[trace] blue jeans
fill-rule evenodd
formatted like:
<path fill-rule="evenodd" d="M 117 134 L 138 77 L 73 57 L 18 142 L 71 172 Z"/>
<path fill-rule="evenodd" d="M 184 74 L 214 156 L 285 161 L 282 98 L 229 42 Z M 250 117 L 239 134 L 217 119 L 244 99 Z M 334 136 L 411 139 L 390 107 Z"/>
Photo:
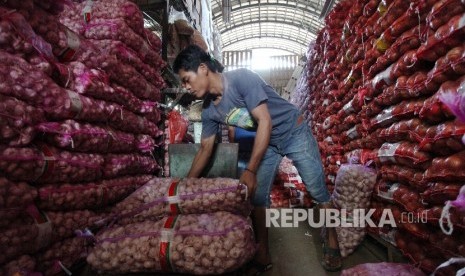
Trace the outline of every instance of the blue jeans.
<path fill-rule="evenodd" d="M 283 141 L 277 146 L 269 145 L 257 171 L 257 186 L 254 197 L 252 202 L 255 207 L 270 207 L 270 190 L 282 159 L 285 156 L 292 160 L 294 165 L 297 169 L 307 190 L 315 201 L 319 203 L 325 203 L 330 201 L 330 195 L 326 186 L 324 178 L 324 174 L 317 142 L 313 136 L 305 121 L 299 125 L 295 126 L 288 138 Z"/>

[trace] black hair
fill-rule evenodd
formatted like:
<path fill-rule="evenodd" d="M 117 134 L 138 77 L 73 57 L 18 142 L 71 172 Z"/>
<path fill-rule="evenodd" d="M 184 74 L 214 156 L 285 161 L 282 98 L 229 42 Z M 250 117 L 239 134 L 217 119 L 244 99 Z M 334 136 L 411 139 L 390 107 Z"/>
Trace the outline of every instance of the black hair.
<path fill-rule="evenodd" d="M 190 45 L 184 49 L 178 54 L 173 63 L 173 69 L 176 74 L 182 69 L 186 71 L 192 71 L 196 72 L 200 64 L 204 63 L 212 72 L 219 73 L 223 72 L 224 66 L 201 48 L 196 45 Z"/>

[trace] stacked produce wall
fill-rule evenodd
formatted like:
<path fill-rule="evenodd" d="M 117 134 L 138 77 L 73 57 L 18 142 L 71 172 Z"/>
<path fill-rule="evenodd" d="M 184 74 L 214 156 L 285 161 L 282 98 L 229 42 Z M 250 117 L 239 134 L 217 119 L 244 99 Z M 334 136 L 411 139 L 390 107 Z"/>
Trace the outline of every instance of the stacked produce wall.
<path fill-rule="evenodd" d="M 102 210 L 120 201 L 152 178 L 160 169 L 152 153 L 161 141 L 158 125 L 161 113 L 159 109 L 160 91 L 165 85 L 160 73 L 165 64 L 160 56 L 161 40 L 143 28 L 142 13 L 134 3 L 127 1 L 86 1 L 79 3 L 68 1 L 19 1 L 7 0 L 0 2 L 0 136 L 0 212 L 2 219 L 0 226 L 1 244 L 0 275 L 12 275 L 16 272 L 40 271 L 46 275 L 60 273 L 87 255 L 85 232 L 77 236 L 75 232 L 92 226 L 106 216 Z"/>
<path fill-rule="evenodd" d="M 464 102 L 465 66 L 465 3 L 458 0 L 416 0 L 412 1 L 396 0 L 359 0 L 339 2 L 326 18 L 326 25 L 320 32 L 309 53 L 308 98 L 312 129 L 319 143 L 324 165 L 327 185 L 333 189 L 340 164 L 356 159 L 363 164 L 374 160 L 378 177 L 371 205 L 381 211 L 387 208 L 392 210 L 398 226 L 394 233 L 376 228 L 371 231 L 391 240 L 412 262 L 428 272 L 451 257 L 465 256 L 464 237 L 465 215 L 456 209 L 451 208 L 451 218 L 455 230 L 452 236 L 443 234 L 437 224 L 445 201 L 455 199 L 464 183 L 465 146 L 463 139 L 465 131 Z M 404 215 L 409 213 L 425 220 L 406 220 Z M 458 268 L 454 266 L 438 271 L 447 275 Z"/>

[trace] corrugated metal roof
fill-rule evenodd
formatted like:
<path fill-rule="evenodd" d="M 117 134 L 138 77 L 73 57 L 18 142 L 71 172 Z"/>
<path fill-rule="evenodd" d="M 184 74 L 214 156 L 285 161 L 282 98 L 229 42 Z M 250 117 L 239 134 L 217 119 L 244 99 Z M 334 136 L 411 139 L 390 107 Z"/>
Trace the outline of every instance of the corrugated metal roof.
<path fill-rule="evenodd" d="M 272 48 L 285 50 L 298 55 L 305 53 L 311 40 L 315 39 L 318 32 L 323 26 L 323 19 L 319 19 L 325 0 L 294 1 L 280 0 L 212 0 L 212 4 L 213 20 L 221 34 L 223 46 L 223 51 L 249 50 L 261 48 Z M 225 22 L 223 18 L 223 2 L 230 5 L 229 22 Z"/>

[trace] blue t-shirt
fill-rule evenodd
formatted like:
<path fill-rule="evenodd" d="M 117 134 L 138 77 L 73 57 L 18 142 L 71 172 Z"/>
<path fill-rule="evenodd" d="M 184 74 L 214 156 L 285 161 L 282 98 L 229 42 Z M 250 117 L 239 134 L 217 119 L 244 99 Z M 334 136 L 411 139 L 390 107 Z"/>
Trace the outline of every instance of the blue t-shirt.
<path fill-rule="evenodd" d="M 273 88 L 266 84 L 262 78 L 257 74 L 247 69 L 237 69 L 222 74 L 223 86 L 223 94 L 219 103 L 215 105 L 211 97 L 206 98 L 203 105 L 202 118 L 202 138 L 207 138 L 217 134 L 220 124 L 231 125 L 254 131 L 257 129 L 257 124 L 249 112 L 262 103 L 266 103 L 272 120 L 272 127 L 270 141 L 270 145 L 276 145 L 287 138 L 291 129 L 295 126 L 299 112 L 297 108 L 293 105 L 279 96 Z"/>

